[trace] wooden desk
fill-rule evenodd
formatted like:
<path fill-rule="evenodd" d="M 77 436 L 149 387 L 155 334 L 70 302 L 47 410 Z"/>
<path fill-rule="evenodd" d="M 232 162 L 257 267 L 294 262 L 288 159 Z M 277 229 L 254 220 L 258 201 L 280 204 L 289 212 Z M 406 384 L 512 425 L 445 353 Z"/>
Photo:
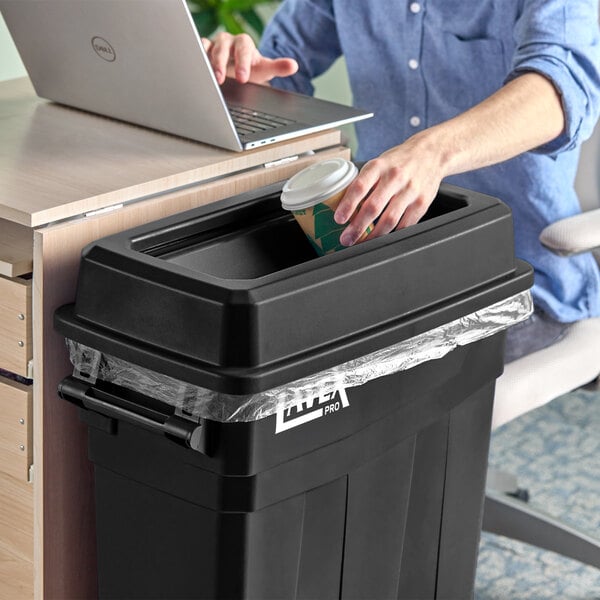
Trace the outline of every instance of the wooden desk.
<path fill-rule="evenodd" d="M 59 600 L 93 598 L 96 594 L 96 574 L 93 481 L 86 449 L 86 428 L 79 422 L 76 409 L 57 397 L 57 383 L 72 370 L 62 338 L 53 331 L 52 319 L 55 308 L 73 300 L 81 248 L 97 238 L 153 220 L 284 179 L 314 161 L 333 156 L 349 157 L 349 150 L 340 145 L 340 131 L 333 130 L 242 153 L 225 151 L 49 103 L 36 97 L 27 78 L 0 83 L 0 367 L 31 379 L 19 381 L 0 377 L 0 439 L 6 440 L 7 450 L 0 441 L 0 599 L 42 598 Z"/>

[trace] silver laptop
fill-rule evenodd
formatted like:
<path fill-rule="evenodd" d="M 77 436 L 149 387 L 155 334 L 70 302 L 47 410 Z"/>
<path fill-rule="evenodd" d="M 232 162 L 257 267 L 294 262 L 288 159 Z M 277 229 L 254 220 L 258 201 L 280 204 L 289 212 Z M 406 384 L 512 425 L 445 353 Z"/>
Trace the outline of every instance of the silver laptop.
<path fill-rule="evenodd" d="M 230 79 L 222 86 L 218 86 L 185 0 L 0 0 L 0 9 L 38 95 L 63 104 L 225 148 L 238 151 L 288 139 L 370 117 L 372 113 L 302 95 L 253 84 L 241 85 Z"/>

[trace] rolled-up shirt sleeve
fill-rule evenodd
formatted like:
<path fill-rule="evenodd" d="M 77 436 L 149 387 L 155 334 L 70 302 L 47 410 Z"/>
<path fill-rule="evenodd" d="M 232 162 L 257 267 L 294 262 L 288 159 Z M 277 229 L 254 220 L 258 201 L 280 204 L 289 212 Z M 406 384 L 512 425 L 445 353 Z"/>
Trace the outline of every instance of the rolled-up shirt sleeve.
<path fill-rule="evenodd" d="M 513 59 L 512 69 L 506 81 L 513 79 L 524 72 L 538 72 L 551 80 L 560 95 L 565 117 L 565 128 L 560 136 L 538 148 L 536 152 L 552 155 L 574 148 L 590 136 L 597 121 L 600 110 L 600 38 L 598 26 L 598 0 L 524 0 L 523 10 L 516 24 L 515 31 L 516 50 Z"/>
<path fill-rule="evenodd" d="M 295 75 L 283 78 L 276 78 L 271 81 L 272 86 L 312 95 L 314 91 L 312 79 L 325 72 L 342 53 L 333 12 L 332 0 L 285 0 L 264 31 L 259 47 L 261 54 L 270 58 L 289 57 L 296 59 L 299 65 L 299 70 Z"/>

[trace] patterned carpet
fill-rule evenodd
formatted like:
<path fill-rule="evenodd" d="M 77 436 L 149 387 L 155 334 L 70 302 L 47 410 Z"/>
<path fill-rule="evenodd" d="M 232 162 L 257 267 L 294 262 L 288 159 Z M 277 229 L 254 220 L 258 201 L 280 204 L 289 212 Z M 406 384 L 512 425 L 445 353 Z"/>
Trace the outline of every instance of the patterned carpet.
<path fill-rule="evenodd" d="M 600 393 L 581 390 L 562 397 L 496 430 L 493 435 L 489 464 L 518 475 L 519 485 L 529 490 L 532 504 L 580 529 L 600 539 Z M 600 570 L 582 564 L 550 552 L 539 550 L 531 546 L 484 532 L 481 542 L 476 582 L 475 600 L 600 600 Z"/>

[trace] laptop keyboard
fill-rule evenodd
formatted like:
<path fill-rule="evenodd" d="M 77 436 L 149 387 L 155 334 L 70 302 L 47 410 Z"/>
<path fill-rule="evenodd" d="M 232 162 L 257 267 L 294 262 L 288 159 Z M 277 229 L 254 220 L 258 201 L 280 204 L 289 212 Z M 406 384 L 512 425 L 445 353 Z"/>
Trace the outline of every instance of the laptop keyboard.
<path fill-rule="evenodd" d="M 228 105 L 229 111 L 237 131 L 240 136 L 261 132 L 289 125 L 294 123 L 294 121 L 278 116 L 236 105 Z"/>

